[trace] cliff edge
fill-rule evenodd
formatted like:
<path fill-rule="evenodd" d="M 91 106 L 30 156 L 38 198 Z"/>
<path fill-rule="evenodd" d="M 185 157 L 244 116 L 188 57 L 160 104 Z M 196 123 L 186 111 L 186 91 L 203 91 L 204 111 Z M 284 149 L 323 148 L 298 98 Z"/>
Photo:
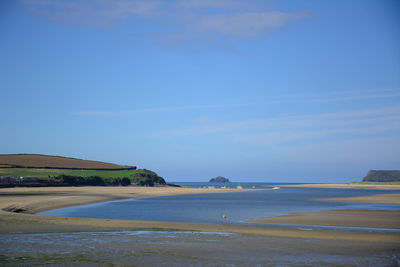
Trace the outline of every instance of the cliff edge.
<path fill-rule="evenodd" d="M 367 174 L 363 179 L 363 181 L 368 182 L 395 182 L 400 181 L 400 170 L 369 170 Z"/>

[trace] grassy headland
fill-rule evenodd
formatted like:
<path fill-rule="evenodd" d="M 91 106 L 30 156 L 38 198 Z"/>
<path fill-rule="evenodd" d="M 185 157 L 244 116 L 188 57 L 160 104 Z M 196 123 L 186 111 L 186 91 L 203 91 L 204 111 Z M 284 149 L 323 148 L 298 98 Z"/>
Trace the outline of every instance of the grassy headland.
<path fill-rule="evenodd" d="M 162 185 L 166 184 L 165 180 L 154 172 L 144 169 L 137 169 L 133 166 L 125 166 L 116 164 L 56 156 L 52 156 L 32 154 L 9 154 L 5 155 L 0 155 L 0 176 L 21 177 L 34 177 L 38 179 L 36 183 L 30 184 L 38 186 L 54 186 L 71 185 L 75 186 L 82 185 L 127 185 L 132 184 L 145 186 Z M 14 185 L 18 185 L 17 181 Z"/>

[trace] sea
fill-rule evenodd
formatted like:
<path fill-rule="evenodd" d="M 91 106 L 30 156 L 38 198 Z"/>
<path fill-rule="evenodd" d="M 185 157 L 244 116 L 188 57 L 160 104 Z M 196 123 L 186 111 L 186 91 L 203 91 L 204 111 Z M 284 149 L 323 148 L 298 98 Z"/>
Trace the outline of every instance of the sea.
<path fill-rule="evenodd" d="M 281 187 L 277 191 L 272 188 L 276 185 L 269 183 L 226 183 L 220 184 L 175 182 L 181 187 L 207 187 L 212 186 L 218 188 L 225 187 L 241 187 L 245 189 L 259 189 L 247 191 L 178 195 L 119 200 L 57 209 L 41 212 L 41 215 L 115 219 L 159 221 L 180 222 L 222 223 L 241 224 L 248 224 L 247 220 L 282 215 L 294 212 L 311 212 L 335 209 L 371 209 L 400 210 L 400 205 L 386 204 L 351 203 L 319 200 L 325 198 L 337 198 L 366 196 L 387 193 L 398 193 L 398 191 L 392 190 L 341 189 L 327 188 Z"/>

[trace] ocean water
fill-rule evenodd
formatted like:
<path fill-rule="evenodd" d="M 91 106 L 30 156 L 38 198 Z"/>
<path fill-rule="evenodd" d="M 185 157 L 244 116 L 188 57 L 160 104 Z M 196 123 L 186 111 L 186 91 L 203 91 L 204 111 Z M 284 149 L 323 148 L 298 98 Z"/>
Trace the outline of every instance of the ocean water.
<path fill-rule="evenodd" d="M 198 182 L 173 182 L 171 183 L 179 185 L 183 187 L 194 188 L 199 188 L 210 187 L 220 188 L 224 187 L 231 188 L 237 188 L 237 186 L 240 186 L 246 189 L 250 189 L 254 188 L 259 189 L 264 189 L 271 188 L 278 184 L 281 185 L 294 185 L 297 183 L 241 183 L 237 182 L 225 183 L 218 183 Z"/>
<path fill-rule="evenodd" d="M 137 199 L 120 200 L 58 209 L 41 212 L 42 215 L 118 219 L 159 221 L 216 223 L 246 223 L 245 221 L 251 219 L 276 216 L 294 212 L 319 211 L 333 209 L 383 209 L 400 210 L 400 205 L 329 202 L 316 200 L 321 198 L 365 196 L 386 193 L 393 193 L 398 191 L 364 190 L 352 189 L 294 188 L 283 187 L 278 190 L 272 190 L 272 184 L 240 184 L 245 188 L 263 188 L 263 190 L 217 193 L 167 196 Z M 197 183 L 197 185 L 186 184 L 185 186 L 204 186 Z M 226 215 L 226 219 L 222 219 L 222 215 Z"/>

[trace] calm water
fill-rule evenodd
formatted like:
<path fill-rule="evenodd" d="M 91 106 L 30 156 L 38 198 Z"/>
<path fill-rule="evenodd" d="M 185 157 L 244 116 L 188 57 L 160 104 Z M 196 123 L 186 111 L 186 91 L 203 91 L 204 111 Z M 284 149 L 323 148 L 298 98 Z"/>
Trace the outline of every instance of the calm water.
<path fill-rule="evenodd" d="M 269 184 L 249 184 L 248 187 L 267 188 L 263 190 L 239 192 L 204 194 L 167 196 L 148 198 L 123 200 L 50 210 L 40 213 L 44 215 L 117 219 L 147 220 L 160 221 L 193 222 L 219 223 L 223 221 L 222 215 L 226 213 L 227 219 L 223 222 L 232 223 L 244 223 L 245 220 L 257 218 L 275 216 L 293 212 L 318 211 L 332 209 L 355 209 L 359 208 L 374 209 L 400 209 L 400 205 L 378 204 L 365 204 L 317 201 L 318 198 L 345 197 L 365 196 L 386 193 L 393 193 L 397 191 L 362 190 L 352 189 L 324 189 L 302 188 L 282 188 L 278 190 L 272 190 Z"/>
<path fill-rule="evenodd" d="M 261 189 L 272 188 L 273 186 L 278 184 L 283 185 L 293 185 L 297 183 L 240 183 L 236 182 L 226 183 L 218 183 L 198 182 L 173 182 L 171 183 L 176 184 L 182 186 L 182 187 L 195 188 L 213 187 L 218 188 L 226 187 L 231 188 L 235 188 L 238 186 L 240 186 L 244 188 L 253 189 L 251 188 Z"/>

